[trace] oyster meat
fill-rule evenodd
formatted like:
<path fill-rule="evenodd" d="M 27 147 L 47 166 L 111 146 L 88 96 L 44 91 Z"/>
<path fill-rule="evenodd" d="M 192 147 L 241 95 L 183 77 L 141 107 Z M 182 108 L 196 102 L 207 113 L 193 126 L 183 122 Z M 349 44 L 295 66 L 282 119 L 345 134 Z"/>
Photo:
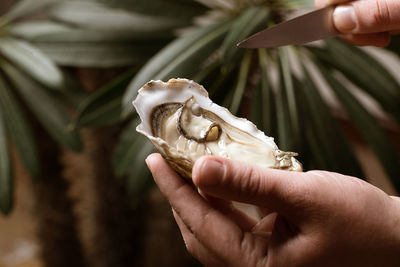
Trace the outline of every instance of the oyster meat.
<path fill-rule="evenodd" d="M 137 97 L 133 103 L 141 119 L 142 123 L 137 127 L 137 131 L 147 136 L 157 149 L 175 170 L 184 177 L 191 178 L 192 167 L 197 158 L 206 155 L 214 155 L 269 167 L 297 171 L 302 171 L 301 164 L 293 157 L 298 154 L 291 152 L 284 152 L 279 150 L 272 137 L 268 137 L 252 123 L 246 119 L 234 117 L 227 109 L 217 105 L 210 100 L 207 92 L 201 85 L 186 79 L 172 79 L 167 82 L 157 81 L 150 81 L 141 88 Z"/>

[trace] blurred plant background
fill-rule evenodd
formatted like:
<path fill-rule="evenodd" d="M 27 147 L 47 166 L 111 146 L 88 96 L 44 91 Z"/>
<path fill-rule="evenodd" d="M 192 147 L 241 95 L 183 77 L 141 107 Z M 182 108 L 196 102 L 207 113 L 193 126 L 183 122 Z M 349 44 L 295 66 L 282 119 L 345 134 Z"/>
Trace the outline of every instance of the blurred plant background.
<path fill-rule="evenodd" d="M 345 44 L 336 38 L 307 45 L 255 50 L 238 49 L 235 44 L 253 33 L 313 7 L 313 0 L 33 0 L 2 1 L 0 7 L 0 207 L 0 231 L 8 232 L 16 247 L 11 254 L 0 242 L 0 266 L 195 266 L 199 265 L 185 252 L 183 243 L 171 216 L 169 207 L 158 192 L 144 163 L 145 157 L 154 150 L 152 145 L 135 131 L 138 120 L 131 103 L 140 87 L 149 80 L 183 77 L 197 81 L 207 89 L 213 101 L 228 108 L 236 115 L 249 118 L 269 136 L 273 136 L 281 149 L 298 152 L 306 170 L 323 169 L 366 178 L 393 194 L 400 189 L 399 138 L 400 106 L 399 59 L 400 38 L 394 37 L 390 46 L 384 49 L 363 49 Z M 22 227 L 29 227 L 33 242 L 28 244 L 17 240 L 10 234 L 14 231 L 20 236 Z M 22 265 L 30 251 L 35 251 L 37 260 L 28 265 Z"/>

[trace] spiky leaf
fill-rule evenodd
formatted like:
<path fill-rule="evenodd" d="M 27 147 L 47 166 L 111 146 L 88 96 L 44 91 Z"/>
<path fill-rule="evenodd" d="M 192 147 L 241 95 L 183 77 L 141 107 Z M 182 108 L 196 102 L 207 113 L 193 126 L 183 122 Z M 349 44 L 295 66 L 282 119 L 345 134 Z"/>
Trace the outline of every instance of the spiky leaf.
<path fill-rule="evenodd" d="M 30 129 L 27 123 L 15 98 L 11 93 L 11 91 L 2 73 L 0 73 L 0 111 L 7 120 L 5 120 L 6 127 L 9 134 L 15 145 L 24 164 L 29 171 L 33 176 L 38 176 L 40 171 L 40 167 L 39 158 L 36 146 Z"/>
<path fill-rule="evenodd" d="M 306 128 L 312 128 L 313 133 L 306 133 L 312 135 L 314 139 L 310 140 L 308 136 L 310 146 L 313 148 L 313 142 L 315 142 L 319 148 L 320 154 L 314 154 L 314 158 L 317 162 L 320 157 L 327 163 L 322 165 L 323 169 L 344 173 L 358 177 L 363 179 L 364 175 L 358 162 L 351 148 L 330 112 L 329 107 L 323 100 L 309 71 L 304 64 L 302 66 L 304 74 L 304 78 L 302 80 L 301 92 L 304 97 L 303 103 L 301 106 L 305 113 L 303 115 L 306 120 L 310 121 Z M 315 153 L 317 151 L 313 149 Z"/>
<path fill-rule="evenodd" d="M 175 77 L 185 77 L 190 78 L 195 74 L 199 67 L 216 49 L 229 28 L 230 22 L 222 22 L 202 27 L 190 33 L 179 38 L 155 55 L 139 72 L 135 77 L 129 86 L 123 98 L 123 112 L 126 117 L 132 110 L 131 103 L 137 93 L 138 89 L 150 80 L 155 80 L 159 79 L 163 80 Z"/>
<path fill-rule="evenodd" d="M 122 96 L 127 86 L 131 80 L 135 72 L 136 71 L 128 71 L 102 88 L 86 99 L 79 109 L 76 121 L 78 126 L 102 126 L 112 124 L 121 121 L 121 104 Z"/>
<path fill-rule="evenodd" d="M 237 43 L 241 41 L 252 33 L 256 30 L 259 29 L 262 24 L 265 23 L 269 13 L 268 9 L 252 6 L 246 10 L 235 20 L 224 41 L 221 47 L 221 51 L 222 55 L 221 57 L 223 62 L 225 63 L 229 62 L 236 53 L 243 49 L 237 48 Z"/>
<path fill-rule="evenodd" d="M 56 0 L 22 0 L 13 6 L 11 10 L 7 12 L 7 14 L 3 16 L 4 21 L 8 22 L 24 16 L 32 14 L 58 1 Z"/>
<path fill-rule="evenodd" d="M 327 42 L 329 50 L 323 50 L 316 48 L 310 48 L 313 53 L 328 66 L 333 69 L 341 72 L 356 85 L 370 95 L 387 111 L 400 123 L 400 85 L 380 63 L 360 49 L 343 43 L 343 42 L 336 40 L 331 40 Z"/>
<path fill-rule="evenodd" d="M 238 80 L 236 86 L 234 90 L 233 97 L 230 107 L 230 111 L 234 114 L 238 113 L 241 102 L 247 83 L 250 67 L 250 65 L 252 57 L 252 53 L 251 51 L 247 51 L 242 59 L 239 72 Z"/>
<path fill-rule="evenodd" d="M 319 64 L 319 68 L 327 81 L 333 90 L 343 106 L 347 110 L 348 114 L 368 144 L 375 153 L 391 179 L 396 189 L 400 191 L 400 179 L 399 181 L 400 173 L 399 165 L 400 163 L 399 156 L 391 143 L 376 120 L 358 101 L 337 78 L 331 75 L 323 65 Z"/>
<path fill-rule="evenodd" d="M 262 115 L 262 130 L 269 136 L 274 136 L 275 127 L 276 121 L 275 122 L 276 115 L 274 111 L 275 107 L 274 95 L 268 74 L 268 68 L 267 66 L 269 61 L 266 49 L 258 49 L 258 58 L 260 66 L 261 75 L 260 86 L 260 96 L 259 100 L 262 104 L 261 103 L 261 108 L 259 111 Z"/>
<path fill-rule="evenodd" d="M 126 9 L 111 9 L 101 3 L 85 1 L 66 1 L 52 7 L 49 13 L 52 18 L 61 21 L 78 26 L 81 28 L 105 31 L 123 32 L 126 34 L 131 34 L 150 33 L 155 34 L 182 26 L 181 22 L 173 17 L 155 17 L 127 11 Z"/>
<path fill-rule="evenodd" d="M 67 66 L 98 67 L 104 67 L 123 66 L 138 62 L 142 62 L 152 56 L 172 38 L 171 33 L 166 33 L 155 35 L 151 37 L 146 34 L 130 34 L 125 32 L 111 31 L 100 31 L 84 29 L 78 29 L 58 23 L 41 21 L 39 22 L 19 23 L 10 27 L 10 31 L 16 36 L 24 38 L 28 40 L 47 56 L 58 64 Z"/>
<path fill-rule="evenodd" d="M 38 83 L 30 79 L 25 75 L 9 64 L 3 63 L 2 68 L 9 77 L 14 86 L 36 117 L 52 137 L 60 143 L 73 150 L 79 151 L 83 147 L 77 131 L 72 129 L 72 119 L 63 105 Z"/>
<path fill-rule="evenodd" d="M 177 18 L 184 21 L 190 21 L 193 17 L 203 13 L 207 10 L 205 7 L 199 4 L 194 1 L 176 1 L 154 0 L 150 1 L 146 0 L 134 0 L 136 1 L 128 0 L 85 0 L 88 1 L 97 1 L 113 8 L 127 10 L 143 14 L 155 16 L 156 18 L 161 17 L 170 17 Z"/>
<path fill-rule="evenodd" d="M 20 68 L 25 72 L 41 83 L 51 88 L 63 88 L 63 76 L 61 72 L 52 61 L 41 52 L 30 44 L 24 41 L 13 38 L 0 38 L 0 51 L 3 56 Z"/>

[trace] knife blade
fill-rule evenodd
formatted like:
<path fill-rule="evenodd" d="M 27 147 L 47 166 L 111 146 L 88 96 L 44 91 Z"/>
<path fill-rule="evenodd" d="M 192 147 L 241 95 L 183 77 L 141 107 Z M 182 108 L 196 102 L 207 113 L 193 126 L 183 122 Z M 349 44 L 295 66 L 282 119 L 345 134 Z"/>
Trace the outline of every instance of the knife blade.
<path fill-rule="evenodd" d="M 335 6 L 327 6 L 329 7 L 322 8 L 273 26 L 257 33 L 239 43 L 238 46 L 242 48 L 269 48 L 287 45 L 298 45 L 318 40 L 327 39 L 338 35 L 339 33 L 334 26 L 332 16 Z"/>

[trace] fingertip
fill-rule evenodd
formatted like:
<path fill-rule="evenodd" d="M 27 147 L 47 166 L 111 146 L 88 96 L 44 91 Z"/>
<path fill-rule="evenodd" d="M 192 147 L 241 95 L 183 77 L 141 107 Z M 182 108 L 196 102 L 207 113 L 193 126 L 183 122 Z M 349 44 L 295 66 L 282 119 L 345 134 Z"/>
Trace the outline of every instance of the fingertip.
<path fill-rule="evenodd" d="M 159 156 L 162 156 L 158 153 L 152 153 L 146 157 L 145 161 L 146 163 L 151 162 L 154 160 Z"/>
<path fill-rule="evenodd" d="M 203 156 L 195 162 L 192 172 L 192 179 L 194 184 L 200 189 L 204 189 L 215 186 L 224 174 L 224 168 L 223 159 L 213 156 Z"/>
<path fill-rule="evenodd" d="M 150 168 L 155 165 L 157 161 L 159 161 L 162 156 L 158 153 L 153 153 L 149 155 L 148 155 L 146 159 L 145 160 L 146 163 L 149 168 Z"/>
<path fill-rule="evenodd" d="M 192 179 L 195 184 L 196 184 L 196 181 L 200 179 L 202 166 L 204 165 L 205 161 L 207 161 L 208 156 L 203 156 L 196 160 L 193 166 L 192 171 Z"/>

